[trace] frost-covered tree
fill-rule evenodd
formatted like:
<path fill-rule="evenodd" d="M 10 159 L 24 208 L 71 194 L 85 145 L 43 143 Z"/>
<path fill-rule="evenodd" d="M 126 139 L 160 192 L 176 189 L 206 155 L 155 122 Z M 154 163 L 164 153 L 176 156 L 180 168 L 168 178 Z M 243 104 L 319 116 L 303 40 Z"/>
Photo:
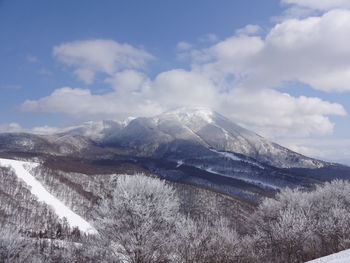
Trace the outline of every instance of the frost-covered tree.
<path fill-rule="evenodd" d="M 292 190 L 287 188 L 278 193 L 275 199 L 266 199 L 259 207 L 253 218 L 253 226 L 256 230 L 261 242 L 256 244 L 256 247 L 262 248 L 266 254 L 268 258 L 283 258 L 287 260 L 284 262 L 299 262 L 304 252 L 304 248 L 308 246 L 309 242 L 312 237 L 314 230 L 312 225 L 310 216 L 311 210 L 310 204 L 308 200 L 308 193 L 304 193 L 296 189 Z"/>
<path fill-rule="evenodd" d="M 227 221 L 221 218 L 210 221 L 206 219 L 200 219 L 195 221 L 191 219 L 186 219 L 178 222 L 178 228 L 177 235 L 178 237 L 176 246 L 178 258 L 177 262 L 192 263 L 207 263 L 218 262 L 223 263 L 236 262 L 236 263 L 240 262 L 242 250 L 240 244 L 240 239 L 237 233 L 229 227 Z"/>
<path fill-rule="evenodd" d="M 174 241 L 174 234 L 177 220 L 179 213 L 179 203 L 174 189 L 161 180 L 140 175 L 128 176 L 121 175 L 117 180 L 116 188 L 112 194 L 111 200 L 103 202 L 99 209 L 99 217 L 100 219 L 98 223 L 101 236 L 105 239 L 110 240 L 110 247 L 113 251 L 116 257 L 121 260 L 125 259 L 129 262 L 138 263 L 155 262 L 167 262 L 174 256 L 171 247 Z"/>
<path fill-rule="evenodd" d="M 350 183 L 347 181 L 337 180 L 330 183 L 327 183 L 323 186 L 318 186 L 314 192 L 310 193 L 309 199 L 312 206 L 312 223 L 315 227 L 315 233 L 320 242 L 320 249 L 326 253 L 333 253 L 350 247 L 349 236 L 350 238 Z"/>
<path fill-rule="evenodd" d="M 332 182 L 317 186 L 315 190 L 307 192 L 297 189 L 284 189 L 276 195 L 275 199 L 266 199 L 259 207 L 253 217 L 252 222 L 252 226 L 255 230 L 254 234 L 257 238 L 255 240 L 254 249 L 263 251 L 264 257 L 272 262 L 280 262 L 281 258 L 286 262 L 302 262 L 306 260 L 336 252 L 350 247 L 349 239 L 350 233 L 350 183 L 346 181 L 337 180 Z"/>

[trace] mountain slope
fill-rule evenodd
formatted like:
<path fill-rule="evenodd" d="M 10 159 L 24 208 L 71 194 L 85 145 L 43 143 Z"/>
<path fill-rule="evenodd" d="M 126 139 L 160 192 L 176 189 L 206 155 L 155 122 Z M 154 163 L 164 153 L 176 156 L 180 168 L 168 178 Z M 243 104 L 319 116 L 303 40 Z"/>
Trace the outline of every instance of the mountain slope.
<path fill-rule="evenodd" d="M 62 218 L 66 217 L 67 221 L 71 227 L 78 227 L 82 231 L 88 233 L 93 234 L 97 233 L 95 229 L 84 219 L 72 211 L 58 199 L 48 192 L 38 180 L 30 174 L 29 170 L 33 169 L 40 164 L 30 162 L 26 162 L 14 160 L 6 159 L 0 159 L 0 166 L 11 167 L 9 168 L 13 169 L 18 178 L 24 181 L 28 186 L 32 194 L 36 196 L 38 200 L 45 203 L 54 209 L 58 217 Z"/>

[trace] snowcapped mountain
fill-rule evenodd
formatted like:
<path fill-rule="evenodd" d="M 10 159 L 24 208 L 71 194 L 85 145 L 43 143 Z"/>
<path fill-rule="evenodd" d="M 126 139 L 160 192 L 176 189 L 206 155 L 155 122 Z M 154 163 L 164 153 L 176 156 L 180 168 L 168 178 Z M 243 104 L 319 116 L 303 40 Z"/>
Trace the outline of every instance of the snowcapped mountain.
<path fill-rule="evenodd" d="M 270 165 L 281 168 L 319 168 L 325 166 L 324 162 L 303 156 L 268 140 L 234 123 L 220 114 L 205 108 L 182 108 L 149 118 L 138 118 L 124 122 L 106 121 L 87 122 L 80 125 L 57 130 L 53 133 L 44 135 L 34 134 L 0 134 L 0 146 L 6 147 L 9 143 L 15 148 L 60 153 L 64 154 L 78 152 L 90 148 L 93 143 L 103 147 L 109 146 L 127 149 L 137 156 L 149 157 L 154 156 L 160 157 L 166 154 L 171 154 L 189 145 L 199 148 L 221 152 L 227 152 L 244 155 Z"/>
<path fill-rule="evenodd" d="M 184 108 L 164 113 L 155 117 L 129 119 L 125 122 L 109 121 L 89 122 L 76 126 L 57 130 L 53 133 L 44 135 L 23 133 L 12 133 L 0 134 L 0 148 L 5 156 L 15 156 L 19 154 L 33 155 L 42 158 L 57 156 L 74 159 L 79 158 L 95 164 L 112 164 L 123 162 L 128 166 L 138 167 L 149 171 L 169 180 L 204 186 L 208 188 L 249 199 L 268 194 L 282 187 L 307 186 L 316 182 L 338 178 L 350 178 L 350 173 L 348 167 L 328 163 L 301 155 L 266 139 L 234 123 L 220 114 L 205 108 Z"/>
<path fill-rule="evenodd" d="M 244 155 L 270 165 L 281 168 L 319 168 L 325 166 L 324 162 L 312 159 L 299 154 L 285 148 L 277 144 L 273 143 L 251 131 L 239 126 L 223 116 L 206 108 L 198 108 L 192 109 L 185 108 L 168 112 L 151 118 L 139 118 L 134 120 L 118 133 L 106 137 L 102 140 L 104 144 L 111 145 L 115 145 L 137 149 L 139 154 L 144 156 L 157 155 L 176 151 L 180 147 L 177 143 L 186 141 L 188 143 L 221 152 L 230 152 Z"/>

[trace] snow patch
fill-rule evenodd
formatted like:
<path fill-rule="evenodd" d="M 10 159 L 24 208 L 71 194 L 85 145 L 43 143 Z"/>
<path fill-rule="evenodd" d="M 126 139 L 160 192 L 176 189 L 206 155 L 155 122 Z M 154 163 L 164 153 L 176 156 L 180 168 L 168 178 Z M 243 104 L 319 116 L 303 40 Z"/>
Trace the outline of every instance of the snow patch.
<path fill-rule="evenodd" d="M 183 165 L 184 161 L 183 163 L 183 160 L 178 160 L 177 163 L 176 169 L 177 168 Z"/>
<path fill-rule="evenodd" d="M 229 152 L 223 152 L 217 151 L 213 149 L 211 149 L 211 151 L 219 154 L 229 159 L 231 159 L 235 161 L 240 161 L 248 163 L 258 167 L 261 169 L 265 169 L 266 168 L 257 163 L 252 161 L 240 158 L 234 154 Z"/>
<path fill-rule="evenodd" d="M 87 221 L 80 216 L 75 213 L 65 205 L 59 200 L 47 191 L 41 183 L 33 176 L 27 171 L 36 167 L 40 164 L 39 163 L 19 161 L 17 160 L 4 159 L 0 158 L 0 165 L 12 168 L 15 172 L 16 176 L 25 182 L 30 188 L 31 193 L 37 197 L 39 201 L 43 202 L 52 207 L 56 213 L 58 217 L 63 218 L 65 217 L 71 227 L 78 227 L 82 231 L 89 234 L 97 234 L 96 229 L 90 225 Z"/>
<path fill-rule="evenodd" d="M 350 249 L 348 249 L 334 254 L 317 259 L 311 261 L 305 262 L 308 263 L 349 263 L 350 261 Z"/>
<path fill-rule="evenodd" d="M 229 152 L 222 152 L 212 149 L 211 150 L 211 151 L 219 154 L 229 159 L 231 159 L 235 161 L 245 161 L 234 154 Z"/>

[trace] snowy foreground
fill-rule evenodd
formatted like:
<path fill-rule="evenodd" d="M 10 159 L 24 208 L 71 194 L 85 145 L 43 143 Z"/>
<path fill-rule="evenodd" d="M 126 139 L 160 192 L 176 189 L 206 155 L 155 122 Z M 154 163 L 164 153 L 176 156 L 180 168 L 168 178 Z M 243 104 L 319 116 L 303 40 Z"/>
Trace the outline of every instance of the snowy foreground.
<path fill-rule="evenodd" d="M 30 188 L 31 193 L 37 197 L 39 201 L 43 202 L 52 207 L 56 213 L 58 217 L 62 218 L 66 217 L 67 221 L 71 227 L 78 227 L 82 231 L 89 234 L 95 234 L 97 233 L 96 229 L 92 226 L 84 219 L 80 216 L 75 213 L 65 205 L 59 200 L 47 191 L 44 187 L 35 177 L 30 174 L 28 170 L 35 167 L 39 165 L 38 163 L 13 160 L 0 158 L 0 166 L 12 168 L 19 179 L 23 180 Z"/>
<path fill-rule="evenodd" d="M 309 263 L 349 263 L 350 261 L 350 248 L 349 250 L 345 250 L 334 254 L 317 259 L 310 261 L 306 262 Z"/>

